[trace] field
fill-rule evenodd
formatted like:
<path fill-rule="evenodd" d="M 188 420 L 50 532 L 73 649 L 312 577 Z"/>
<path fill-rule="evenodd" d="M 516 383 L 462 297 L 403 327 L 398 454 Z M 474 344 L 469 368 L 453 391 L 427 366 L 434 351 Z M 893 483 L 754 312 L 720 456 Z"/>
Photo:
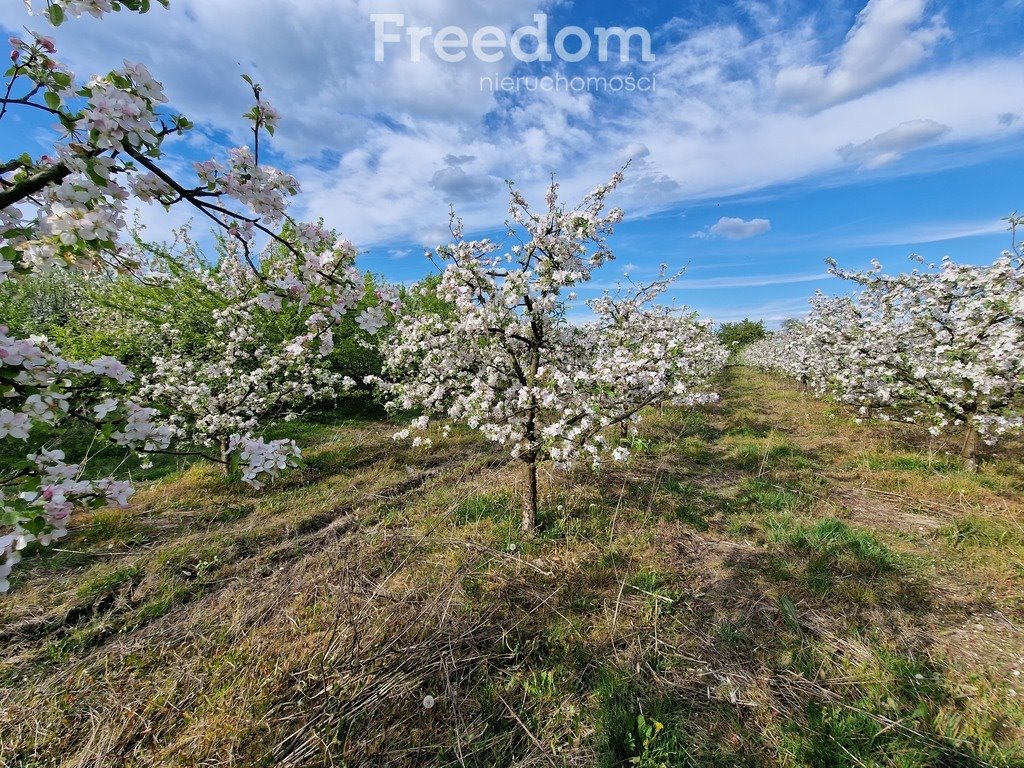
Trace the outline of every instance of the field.
<path fill-rule="evenodd" d="M 260 495 L 204 466 L 158 466 L 129 510 L 77 515 L 71 535 L 52 549 L 31 552 L 17 572 L 12 596 L 0 604 L 0 766 L 645 766 L 1024 766 L 1024 450 L 1010 442 L 975 475 L 962 471 L 954 442 L 931 441 L 919 428 L 856 423 L 848 411 L 802 394 L 790 382 L 731 366 L 720 382 L 721 403 L 694 413 L 670 408 L 649 414 L 629 462 L 600 475 L 543 473 L 538 535 L 524 539 L 518 530 L 520 469 L 470 431 L 457 429 L 429 449 L 413 449 L 390 439 L 397 427 L 368 407 L 351 407 L 288 427 L 303 445 L 306 464 Z"/>

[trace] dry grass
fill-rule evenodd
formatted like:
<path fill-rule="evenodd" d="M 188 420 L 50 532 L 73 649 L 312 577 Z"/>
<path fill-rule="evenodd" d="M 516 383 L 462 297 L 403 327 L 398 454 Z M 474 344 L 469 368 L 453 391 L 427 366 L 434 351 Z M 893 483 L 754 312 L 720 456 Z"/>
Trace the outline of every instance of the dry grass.
<path fill-rule="evenodd" d="M 15 766 L 363 766 L 923 766 L 1023 765 L 1024 713 L 1012 691 L 1024 666 L 1023 474 L 1011 456 L 990 463 L 978 478 L 964 474 L 910 428 L 859 426 L 843 411 L 806 398 L 783 382 L 735 369 L 724 380 L 724 402 L 705 413 L 652 413 L 629 465 L 602 476 L 545 474 L 539 534 L 526 540 L 517 532 L 519 471 L 477 438 L 458 430 L 431 452 L 395 447 L 388 424 L 306 425 L 308 466 L 262 494 L 253 494 L 198 466 L 148 487 L 130 512 L 83 515 L 62 550 L 39 553 L 21 569 L 14 598 L 0 605 L 0 764 Z"/>

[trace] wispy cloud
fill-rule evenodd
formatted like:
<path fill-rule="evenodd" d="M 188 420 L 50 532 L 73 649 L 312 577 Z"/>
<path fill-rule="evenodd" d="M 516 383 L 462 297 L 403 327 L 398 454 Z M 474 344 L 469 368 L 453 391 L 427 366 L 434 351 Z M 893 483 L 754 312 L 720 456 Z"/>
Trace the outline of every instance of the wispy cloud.
<path fill-rule="evenodd" d="M 778 327 L 784 320 L 804 316 L 809 310 L 809 302 L 807 298 L 789 300 L 776 301 L 721 310 L 712 309 L 703 314 L 713 318 L 718 323 L 733 322 L 749 318 L 755 320 L 761 320 L 771 327 Z"/>
<path fill-rule="evenodd" d="M 772 286 L 816 282 L 820 282 L 830 279 L 828 274 L 823 271 L 816 273 L 797 275 L 766 275 L 689 279 L 683 278 L 676 285 L 681 289 L 711 289 Z"/>
<path fill-rule="evenodd" d="M 972 222 L 920 224 L 846 239 L 845 244 L 853 246 L 886 246 L 909 245 L 949 241 L 964 238 L 984 236 L 1003 233 L 1009 238 L 1009 226 L 1005 220 L 984 220 Z"/>

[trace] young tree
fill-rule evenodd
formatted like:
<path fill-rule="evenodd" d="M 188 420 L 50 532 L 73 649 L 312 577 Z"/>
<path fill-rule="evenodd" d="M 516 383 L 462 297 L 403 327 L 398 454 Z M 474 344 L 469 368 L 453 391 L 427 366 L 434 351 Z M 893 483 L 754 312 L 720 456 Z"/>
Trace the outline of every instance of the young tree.
<path fill-rule="evenodd" d="M 244 263 L 230 241 L 222 243 L 220 257 L 212 268 L 195 250 L 185 232 L 178 235 L 184 249 L 164 248 L 136 240 L 149 275 L 142 277 L 122 277 L 108 290 L 103 302 L 113 309 L 113 318 L 127 318 L 127 327 L 148 339 L 150 363 L 134 397 L 159 409 L 158 422 L 167 425 L 178 442 L 201 449 L 214 449 L 206 458 L 219 463 L 226 474 L 238 465 L 244 480 L 259 488 L 261 475 L 272 476 L 289 464 L 299 451 L 292 440 L 277 440 L 260 447 L 258 438 L 271 422 L 291 420 L 316 403 L 329 400 L 356 384 L 355 380 L 341 372 L 333 354 L 336 336 L 350 347 L 361 345 L 373 349 L 364 327 L 377 328 L 365 311 L 354 317 L 347 334 L 322 334 L 313 346 L 307 338 L 309 328 L 317 326 L 316 311 L 307 305 L 277 306 L 279 298 L 262 293 L 262 281 L 274 278 L 279 266 L 277 253 L 264 254 L 256 274 Z M 381 284 L 367 298 L 365 288 L 354 307 L 380 308 L 382 300 L 393 304 L 397 292 Z"/>
<path fill-rule="evenodd" d="M 880 264 L 865 272 L 844 271 L 831 264 L 832 273 L 856 284 L 861 289 L 855 296 L 829 299 L 819 294 L 812 301 L 812 311 L 799 326 L 748 349 L 745 359 L 751 364 L 795 375 L 817 392 L 858 407 L 863 417 L 926 424 L 933 436 L 956 429 L 965 432 L 962 453 L 968 469 L 977 470 L 979 440 L 993 446 L 1003 435 L 1024 429 L 1024 291 L 1024 256 L 1016 246 L 987 266 L 960 265 L 948 259 L 939 264 L 893 276 L 884 274 Z"/>
<path fill-rule="evenodd" d="M 810 375 L 806 324 L 797 320 L 791 319 L 786 321 L 780 329 L 766 334 L 763 338 L 755 340 L 741 349 L 738 357 L 739 363 L 766 371 L 794 378 L 798 381 L 801 391 L 807 391 Z"/>
<path fill-rule="evenodd" d="M 857 328 L 848 333 L 870 341 L 857 345 L 856 374 L 846 386 L 854 398 L 875 417 L 927 424 L 932 435 L 960 428 L 965 434 L 962 454 L 972 472 L 978 468 L 978 439 L 992 446 L 1004 435 L 1024 428 L 1024 270 L 1024 261 L 1019 253 L 1007 252 L 988 266 L 960 265 L 946 258 L 939 267 L 890 276 L 882 274 L 880 265 L 870 272 L 850 272 L 833 268 L 834 273 L 863 287 L 856 301 Z"/>
<path fill-rule="evenodd" d="M 232 149 L 225 159 L 194 164 L 194 177 L 176 178 L 166 157 L 166 140 L 193 127 L 188 119 L 168 112 L 163 88 L 142 64 L 128 63 L 115 71 L 80 82 L 55 56 L 55 40 L 35 31 L 12 39 L 11 63 L 0 103 L 0 121 L 17 111 L 47 116 L 58 125 L 52 149 L 36 157 L 27 152 L 0 162 L 0 282 L 54 269 L 131 271 L 138 268 L 120 242 L 127 199 L 191 207 L 205 220 L 222 229 L 261 283 L 260 304 L 274 310 L 292 302 L 316 307 L 307 329 L 294 343 L 320 350 L 330 346 L 334 327 L 350 314 L 363 294 L 362 276 L 354 268 L 355 247 L 317 224 L 299 223 L 288 216 L 287 200 L 299 191 L 294 177 L 260 163 L 260 137 L 273 134 L 279 117 L 262 96 L 262 89 L 248 78 L 256 104 L 245 116 L 252 124 L 253 146 Z M 11 533 L 0 536 L 0 591 L 7 588 L 6 576 L 17 552 L 32 540 L 43 541 L 62 530 L 73 499 L 91 499 L 117 481 L 108 478 L 92 482 L 81 479 L 86 467 L 63 465 L 54 453 L 45 454 L 35 424 L 58 426 L 68 417 L 95 424 L 118 443 L 143 450 L 166 450 L 169 433 L 151 422 L 156 412 L 143 404 L 106 398 L 96 402 L 96 377 L 124 382 L 132 376 L 117 359 L 103 357 L 88 363 L 65 359 L 50 342 L 13 337 L 0 317 L 0 438 L 24 442 L 28 458 L 0 476 L 0 524 Z M 85 13 L 98 17 L 113 10 L 149 11 L 150 0 L 47 0 L 45 13 L 52 25 Z M 239 439 L 234 445 L 243 460 L 259 456 L 258 467 L 277 467 L 287 447 Z M 261 245 L 269 241 L 282 253 L 273 276 L 264 277 L 258 268 Z M 387 315 L 383 306 L 364 309 L 359 323 L 377 329 Z M 119 502 L 131 491 L 118 485 L 112 498 Z"/>
<path fill-rule="evenodd" d="M 426 414 L 412 422 L 412 430 L 425 430 L 432 414 L 466 424 L 507 448 L 524 465 L 523 531 L 534 530 L 538 503 L 537 468 L 542 461 L 551 460 L 565 468 L 583 460 L 597 467 L 606 459 L 625 460 L 629 450 L 609 439 L 608 428 L 634 421 L 644 407 L 668 399 L 691 401 L 712 396 L 702 388 L 712 365 L 700 366 L 716 345 L 707 329 L 685 313 L 646 306 L 658 291 L 642 290 L 622 300 L 607 296 L 590 304 L 598 319 L 578 326 L 566 319 L 572 288 L 588 282 L 594 270 L 613 258 L 606 239 L 623 216 L 619 209 L 606 210 L 606 199 L 623 178 L 617 173 L 608 184 L 597 187 L 576 207 L 568 208 L 559 203 L 557 183 L 550 184 L 543 213 L 533 213 L 522 195 L 512 185 L 509 235 L 519 242 L 501 256 L 499 243 L 463 239 L 461 222 L 453 218 L 454 242 L 436 253 L 447 264 L 439 280 L 420 287 L 420 296 L 411 302 L 419 311 L 401 316 L 384 347 L 384 377 L 379 382 L 393 410 L 420 409 Z M 395 438 L 409 437 L 410 430 L 403 430 Z"/>

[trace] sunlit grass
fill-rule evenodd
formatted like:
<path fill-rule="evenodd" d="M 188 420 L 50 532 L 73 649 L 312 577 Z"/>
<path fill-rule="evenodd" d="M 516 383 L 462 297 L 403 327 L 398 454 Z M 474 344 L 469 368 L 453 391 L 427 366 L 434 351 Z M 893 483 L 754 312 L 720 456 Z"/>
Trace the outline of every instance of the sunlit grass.
<path fill-rule="evenodd" d="M 1007 459 L 991 460 L 977 477 L 912 430 L 857 425 L 847 411 L 809 398 L 782 381 L 736 369 L 722 380 L 723 401 L 699 412 L 670 408 L 650 413 L 629 461 L 597 476 L 584 469 L 542 472 L 537 534 L 519 532 L 521 466 L 466 429 L 424 451 L 393 443 L 394 422 L 351 406 L 292 425 L 304 444 L 305 466 L 258 493 L 203 465 L 175 466 L 141 489 L 131 509 L 78 515 L 71 534 L 57 550 L 31 550 L 14 578 L 16 600 L 0 605 L 1 764 L 262 765 L 455 765 L 744 766 L 920 768 L 1023 764 L 1024 718 L 1010 679 L 1013 631 L 994 611 L 1019 627 L 1024 621 L 1024 509 L 1019 468 Z M 901 522 L 901 514 L 930 523 L 926 529 Z"/>

